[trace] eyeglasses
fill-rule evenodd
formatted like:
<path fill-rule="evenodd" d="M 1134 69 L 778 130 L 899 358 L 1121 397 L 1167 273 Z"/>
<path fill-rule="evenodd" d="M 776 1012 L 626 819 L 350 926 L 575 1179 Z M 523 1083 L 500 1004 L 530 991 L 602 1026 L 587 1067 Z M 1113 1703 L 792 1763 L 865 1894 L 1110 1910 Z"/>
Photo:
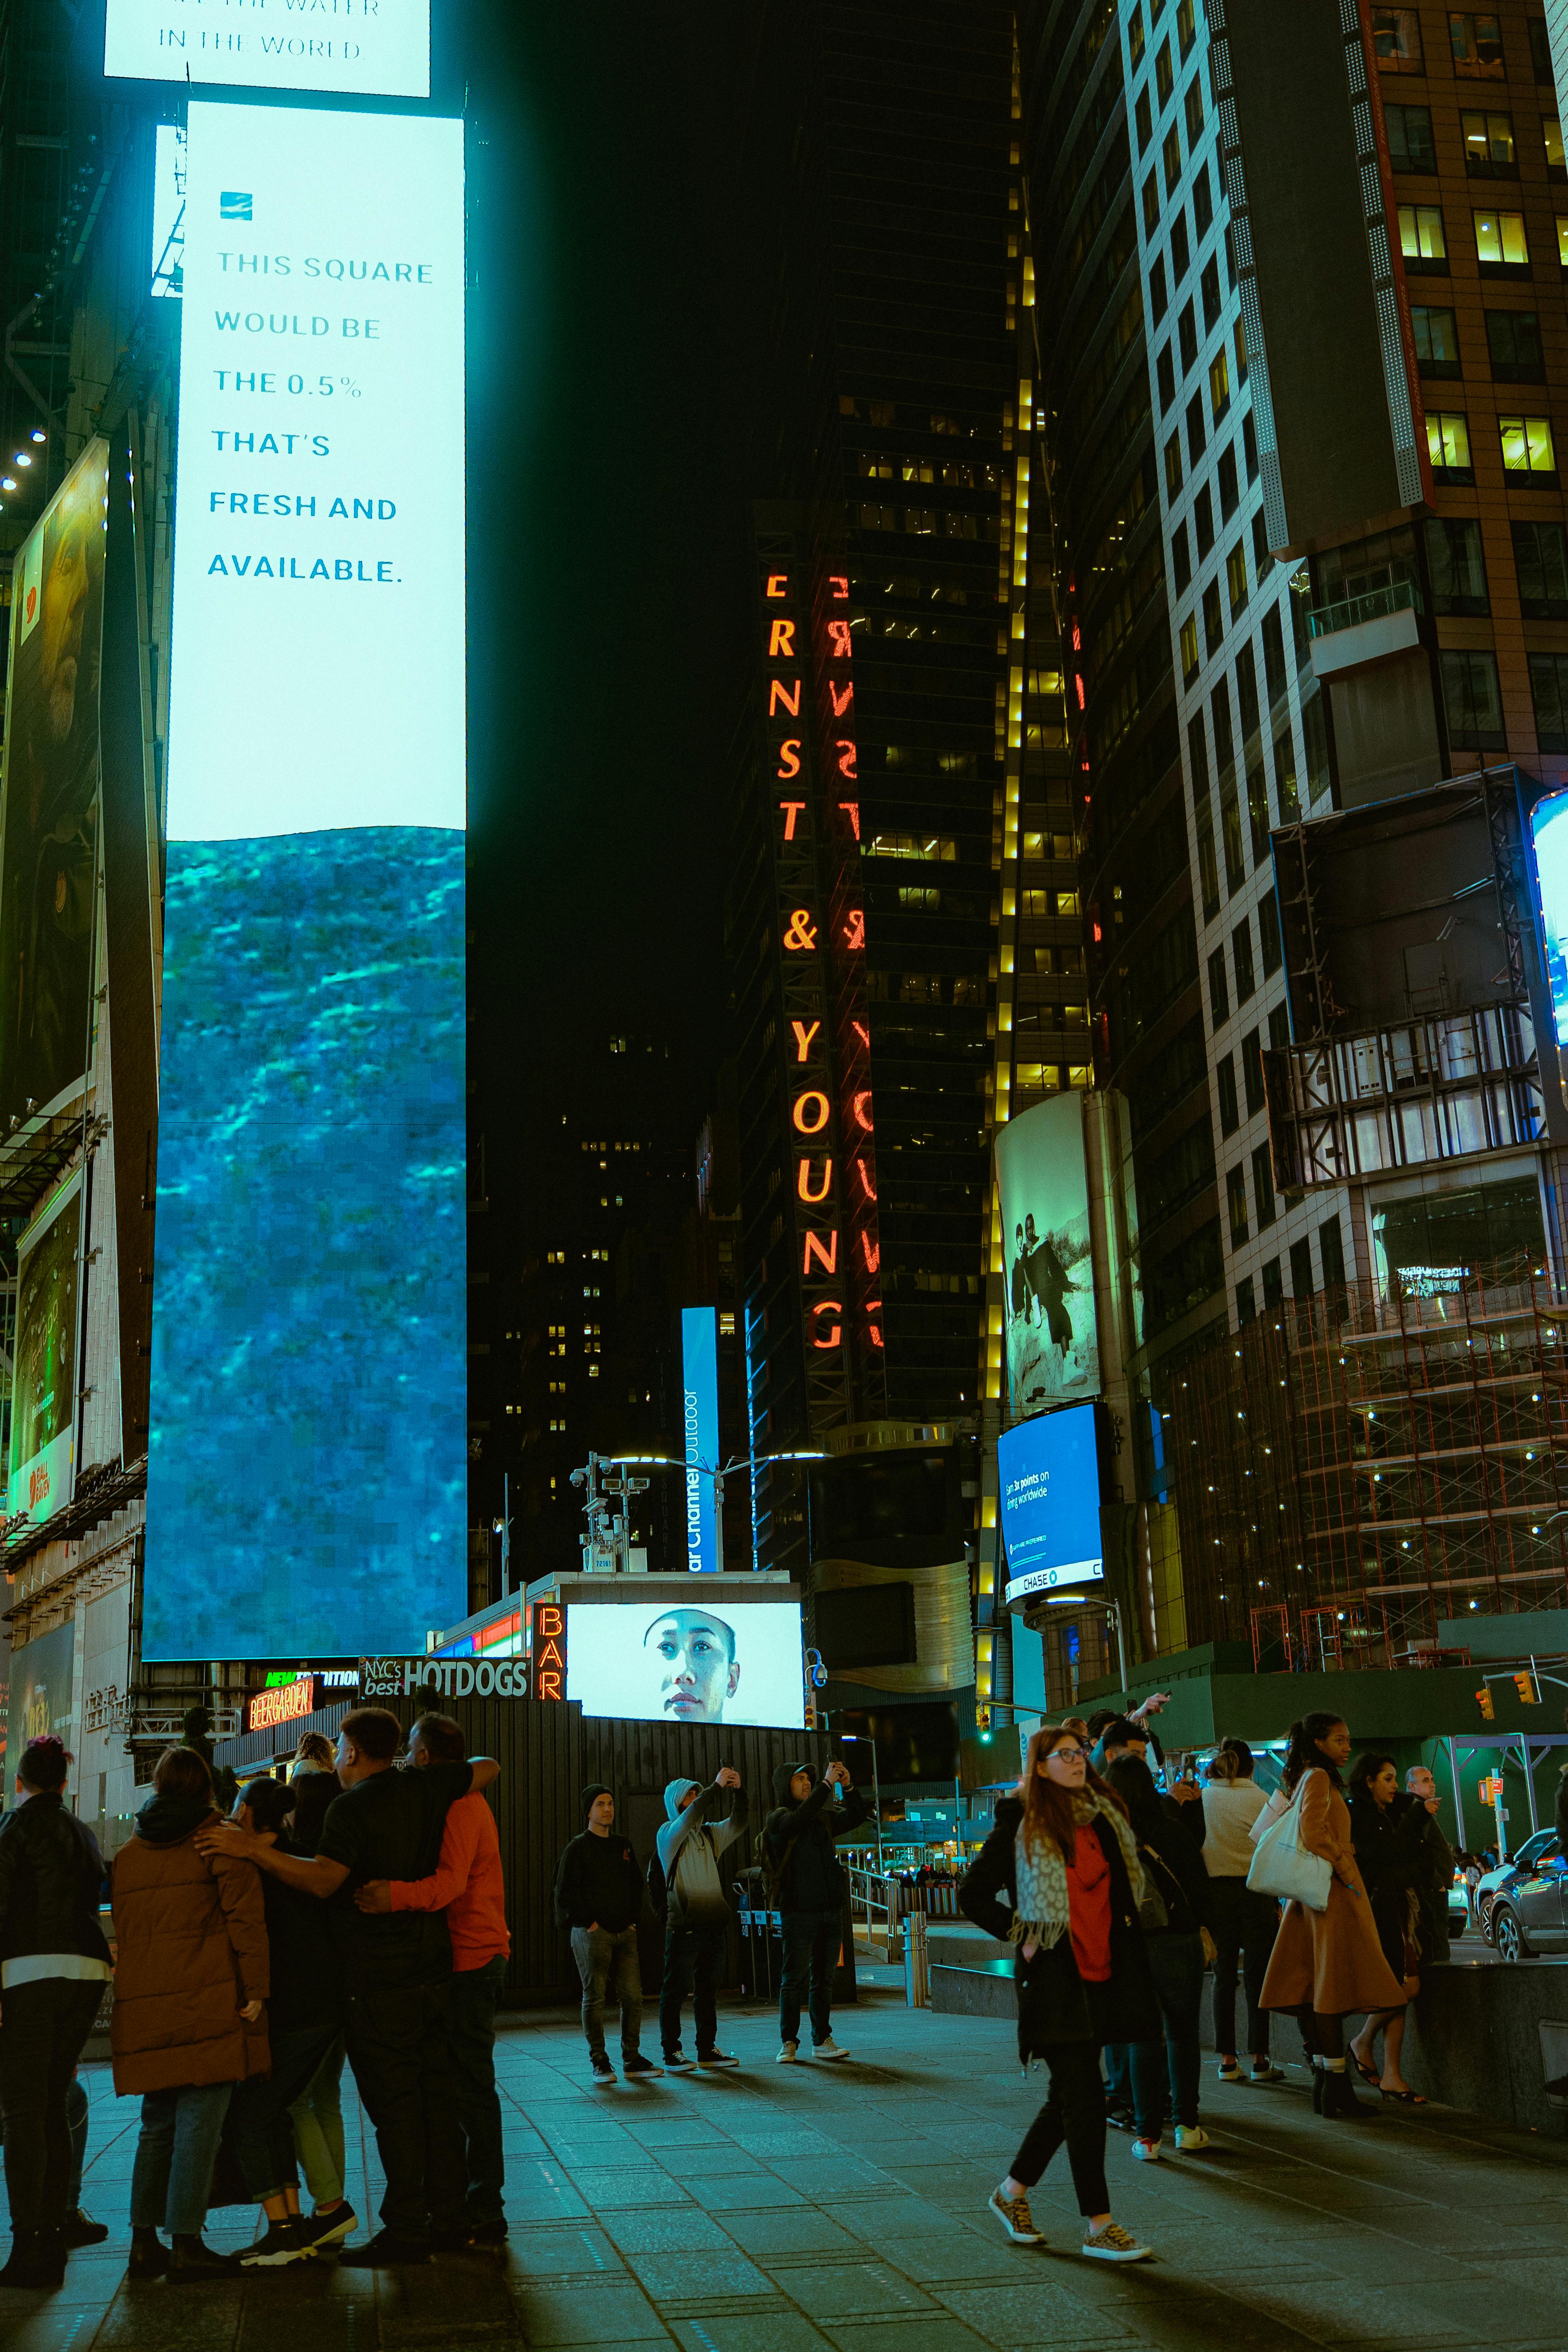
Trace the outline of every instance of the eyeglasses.
<path fill-rule="evenodd" d="M 1080 1742 L 1068 1745 L 1061 1745 L 1052 1749 L 1046 1761 L 1070 1760 L 1075 1758 L 1087 1758 L 1091 1751 Z"/>

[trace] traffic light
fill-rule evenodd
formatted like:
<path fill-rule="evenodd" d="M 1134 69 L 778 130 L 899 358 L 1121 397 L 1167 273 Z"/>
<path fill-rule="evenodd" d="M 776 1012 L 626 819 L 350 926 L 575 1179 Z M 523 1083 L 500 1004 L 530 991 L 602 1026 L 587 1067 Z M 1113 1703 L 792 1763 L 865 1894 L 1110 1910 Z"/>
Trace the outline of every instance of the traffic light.
<path fill-rule="evenodd" d="M 1495 1707 L 1491 1693 L 1488 1685 L 1484 1685 L 1474 1694 L 1483 1720 L 1495 1720 Z"/>
<path fill-rule="evenodd" d="M 1478 1791 L 1479 1802 L 1483 1809 L 1489 1807 L 1492 1801 L 1490 1780 L 1489 1776 L 1483 1776 L 1478 1783 Z"/>
<path fill-rule="evenodd" d="M 1538 1695 L 1531 1674 L 1527 1671 L 1521 1671 L 1514 1674 L 1513 1678 L 1521 1704 L 1531 1705 L 1538 1703 Z"/>

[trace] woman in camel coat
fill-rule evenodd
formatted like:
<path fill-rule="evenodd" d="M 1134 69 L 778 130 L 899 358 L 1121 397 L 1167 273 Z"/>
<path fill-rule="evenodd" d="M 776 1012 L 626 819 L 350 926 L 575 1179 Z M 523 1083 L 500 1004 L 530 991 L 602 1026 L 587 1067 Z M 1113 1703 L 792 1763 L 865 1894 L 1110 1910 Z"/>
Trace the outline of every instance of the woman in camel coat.
<path fill-rule="evenodd" d="M 1260 2009 L 1295 2012 L 1314 2063 L 1314 2109 L 1331 2117 L 1361 2116 L 1369 2112 L 1351 2089 L 1345 2073 L 1343 2019 L 1347 2014 L 1402 2008 L 1407 1996 L 1389 1969 L 1355 1857 L 1340 1770 L 1351 1754 L 1351 1734 L 1341 1718 L 1317 1712 L 1291 1726 L 1280 1793 L 1289 1801 L 1301 1783 L 1300 1843 L 1331 1864 L 1328 1907 L 1320 1914 L 1293 1900 L 1286 1904 L 1261 1991 Z M 1268 1813 L 1260 1817 L 1256 1834 L 1269 1824 Z"/>
<path fill-rule="evenodd" d="M 230 2263 L 204 2246 L 201 2236 L 219 2141 L 233 2085 L 270 2067 L 264 2005 L 269 1988 L 269 1957 L 259 1876 L 253 1863 L 200 1854 L 195 1835 L 216 1812 L 209 1768 L 194 1749 L 166 1749 L 155 1770 L 154 1793 L 137 1816 L 137 1832 L 115 1857 L 112 1873 L 113 1914 L 118 1952 L 110 2040 L 116 2093 L 142 2095 L 142 2126 L 132 2185 L 132 2276 L 195 2282 L 227 2273 Z M 157 2233 L 165 2223 L 174 2240 L 172 2255 Z"/>

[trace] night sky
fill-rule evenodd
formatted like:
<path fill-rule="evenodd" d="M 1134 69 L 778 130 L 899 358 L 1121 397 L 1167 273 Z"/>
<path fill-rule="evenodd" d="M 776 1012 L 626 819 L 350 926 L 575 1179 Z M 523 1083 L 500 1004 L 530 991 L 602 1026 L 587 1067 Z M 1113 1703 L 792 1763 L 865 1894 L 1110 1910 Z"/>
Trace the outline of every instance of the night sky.
<path fill-rule="evenodd" d="M 740 0 L 602 11 L 518 9 L 508 0 L 479 0 L 492 34 L 473 43 L 469 114 L 479 137 L 470 201 L 472 255 L 471 620 L 472 994 L 479 1028 L 469 1066 L 486 1090 L 593 1027 L 668 1026 L 682 1043 L 700 1119 L 721 1034 L 724 760 L 733 709 L 723 656 L 738 604 L 735 567 L 746 499 L 733 436 L 736 142 L 752 11 Z M 505 1081 L 484 1114 L 505 1124 Z"/>

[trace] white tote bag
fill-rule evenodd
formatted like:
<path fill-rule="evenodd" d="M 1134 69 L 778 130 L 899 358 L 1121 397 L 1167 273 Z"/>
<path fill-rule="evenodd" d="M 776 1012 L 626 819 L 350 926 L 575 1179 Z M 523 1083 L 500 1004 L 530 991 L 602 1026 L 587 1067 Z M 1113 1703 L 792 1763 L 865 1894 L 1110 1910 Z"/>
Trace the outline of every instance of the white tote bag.
<path fill-rule="evenodd" d="M 1310 1909 L 1320 1913 L 1327 1910 L 1332 1876 L 1330 1862 L 1306 1849 L 1300 1842 L 1300 1810 L 1308 1775 L 1303 1774 L 1288 1810 L 1258 1837 L 1255 1853 L 1247 1877 L 1248 1890 L 1285 1900 L 1297 1900 Z"/>

